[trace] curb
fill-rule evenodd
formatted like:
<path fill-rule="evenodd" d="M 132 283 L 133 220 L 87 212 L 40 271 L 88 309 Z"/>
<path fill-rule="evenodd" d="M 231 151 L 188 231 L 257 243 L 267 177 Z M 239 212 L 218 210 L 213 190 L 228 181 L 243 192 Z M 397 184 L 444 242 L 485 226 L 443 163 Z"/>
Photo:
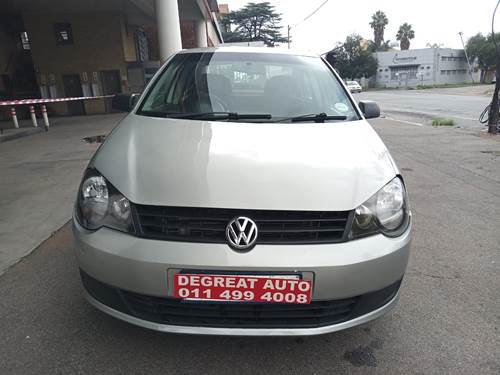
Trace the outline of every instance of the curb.
<path fill-rule="evenodd" d="M 42 132 L 44 132 L 44 128 L 42 127 L 37 127 L 39 128 L 34 128 L 23 130 L 17 131 L 13 133 L 0 135 L 0 143 L 9 141 L 25 137 Z"/>

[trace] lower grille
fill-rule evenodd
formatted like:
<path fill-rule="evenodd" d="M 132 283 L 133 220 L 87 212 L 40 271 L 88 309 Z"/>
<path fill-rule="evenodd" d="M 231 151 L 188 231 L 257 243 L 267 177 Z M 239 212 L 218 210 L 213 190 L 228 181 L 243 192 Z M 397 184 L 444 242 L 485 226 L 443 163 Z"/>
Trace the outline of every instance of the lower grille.
<path fill-rule="evenodd" d="M 196 303 L 174 299 L 153 297 L 127 292 L 122 292 L 125 301 L 133 315 L 146 320 L 164 324 L 177 325 L 241 328 L 254 328 L 259 327 L 263 328 L 304 327 L 314 327 L 333 324 L 345 321 L 352 312 L 359 298 L 354 298 L 332 301 L 313 302 L 309 305 L 268 304 L 256 303 Z"/>
<path fill-rule="evenodd" d="M 381 290 L 350 298 L 326 301 L 314 301 L 308 305 L 252 303 L 195 302 L 169 298 L 155 297 L 126 291 L 112 287 L 98 281 L 81 271 L 81 275 L 84 286 L 90 295 L 102 303 L 126 314 L 145 320 L 157 323 L 169 325 L 232 328 L 311 328 L 331 325 L 340 323 L 350 320 L 374 310 L 388 303 L 396 294 L 400 285 L 399 281 Z"/>
<path fill-rule="evenodd" d="M 257 224 L 258 230 L 257 244 L 307 244 L 340 242 L 346 240 L 346 229 L 350 211 L 293 211 L 229 209 L 155 206 L 144 205 L 134 205 L 137 231 L 139 236 L 146 238 L 174 241 L 220 243 L 227 243 L 225 234 L 227 223 L 237 216 L 244 216 L 250 218 Z"/>

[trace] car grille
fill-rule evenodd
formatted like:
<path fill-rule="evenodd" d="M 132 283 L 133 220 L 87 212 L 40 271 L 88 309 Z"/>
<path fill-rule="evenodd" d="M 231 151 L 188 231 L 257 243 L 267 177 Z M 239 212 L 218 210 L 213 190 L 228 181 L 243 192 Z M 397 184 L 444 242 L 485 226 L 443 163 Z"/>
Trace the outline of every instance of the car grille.
<path fill-rule="evenodd" d="M 258 235 L 257 244 L 297 244 L 330 243 L 345 241 L 347 235 L 346 230 L 350 211 L 294 211 L 229 209 L 207 208 L 173 207 L 141 205 L 134 205 L 137 235 L 146 238 L 173 241 L 220 243 L 226 243 L 225 230 L 230 220 L 238 216 L 244 216 L 252 219 L 258 226 Z"/>
<path fill-rule="evenodd" d="M 130 292 L 120 291 L 132 314 L 142 319 L 163 324 L 174 325 L 201 326 L 239 328 L 250 328 L 315 327 L 339 323 L 347 320 L 357 303 L 359 297 L 330 301 L 319 301 L 306 305 L 247 303 L 199 303 L 167 298 L 153 297 Z"/>

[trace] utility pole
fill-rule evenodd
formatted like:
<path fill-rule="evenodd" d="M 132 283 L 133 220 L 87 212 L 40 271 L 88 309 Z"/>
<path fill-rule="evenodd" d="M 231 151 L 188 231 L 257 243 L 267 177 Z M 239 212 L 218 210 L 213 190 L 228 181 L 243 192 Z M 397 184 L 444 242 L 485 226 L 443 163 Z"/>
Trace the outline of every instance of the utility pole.
<path fill-rule="evenodd" d="M 497 4 L 493 13 L 492 22 L 492 39 L 495 46 L 496 56 L 496 80 L 495 87 L 489 112 L 488 121 L 488 132 L 492 134 L 496 134 L 499 120 L 499 102 L 500 80 L 500 49 L 495 37 L 494 28 L 494 24 L 495 16 L 497 9 L 500 4 L 500 0 L 497 3 Z"/>
<path fill-rule="evenodd" d="M 460 32 L 458 33 L 460 36 L 462 44 L 465 54 L 469 69 L 470 76 L 471 78 L 472 84 L 474 84 L 474 82 L 471 65 L 466 49 L 464 44 L 463 37 L 463 32 Z"/>
<path fill-rule="evenodd" d="M 287 39 L 288 49 L 290 49 L 290 34 L 291 26 L 289 25 L 287 25 Z"/>

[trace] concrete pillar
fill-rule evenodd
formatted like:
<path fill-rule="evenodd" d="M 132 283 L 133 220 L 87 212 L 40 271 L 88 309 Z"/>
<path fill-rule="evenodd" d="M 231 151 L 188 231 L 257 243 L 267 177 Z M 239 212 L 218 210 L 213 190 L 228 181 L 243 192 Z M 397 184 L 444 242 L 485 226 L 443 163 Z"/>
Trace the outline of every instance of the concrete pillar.
<path fill-rule="evenodd" d="M 158 39 L 160 54 L 160 58 L 161 62 L 165 62 L 172 54 L 182 49 L 182 45 L 180 25 L 178 4 L 177 0 L 155 0 L 156 16 L 158 31 Z"/>
<path fill-rule="evenodd" d="M 201 48 L 203 47 L 207 47 L 208 45 L 207 32 L 206 20 L 202 18 L 200 19 L 195 21 L 196 43 L 197 47 Z"/>

